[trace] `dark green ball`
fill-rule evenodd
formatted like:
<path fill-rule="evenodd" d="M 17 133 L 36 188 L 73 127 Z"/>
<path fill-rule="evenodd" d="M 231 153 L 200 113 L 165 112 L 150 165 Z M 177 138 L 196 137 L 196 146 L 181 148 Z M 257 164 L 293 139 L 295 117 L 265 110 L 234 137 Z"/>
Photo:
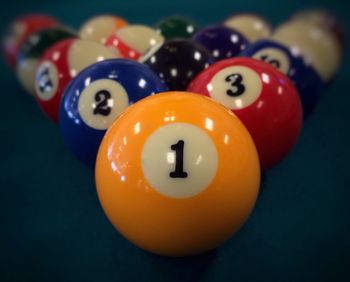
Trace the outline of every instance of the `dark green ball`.
<path fill-rule="evenodd" d="M 182 38 L 191 38 L 194 33 L 199 29 L 198 25 L 191 19 L 183 16 L 170 16 L 163 19 L 156 24 L 155 25 L 156 30 L 167 39 Z"/>
<path fill-rule="evenodd" d="M 21 46 L 17 56 L 17 61 L 27 58 L 38 58 L 50 47 L 56 43 L 60 41 L 65 39 L 77 37 L 76 33 L 70 29 L 65 27 L 53 27 L 51 28 L 43 29 L 30 35 L 28 39 Z"/>

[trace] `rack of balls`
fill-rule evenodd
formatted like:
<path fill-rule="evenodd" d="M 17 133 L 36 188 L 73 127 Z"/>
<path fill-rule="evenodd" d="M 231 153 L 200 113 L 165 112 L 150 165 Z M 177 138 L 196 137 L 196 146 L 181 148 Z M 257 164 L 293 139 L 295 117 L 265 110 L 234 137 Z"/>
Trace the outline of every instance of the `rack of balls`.
<path fill-rule="evenodd" d="M 25 90 L 33 96 L 46 116 L 59 125 L 63 141 L 76 157 L 95 170 L 96 186 L 99 200 L 106 215 L 115 228 L 125 237 L 139 247 L 153 253 L 169 256 L 183 256 L 199 254 L 217 247 L 240 229 L 253 209 L 259 192 L 261 172 L 277 165 L 292 151 L 305 122 L 316 106 L 323 92 L 336 74 L 343 56 L 344 46 L 344 34 L 334 15 L 325 10 L 307 10 L 293 15 L 281 25 L 274 27 L 263 17 L 253 14 L 236 14 L 212 26 L 201 27 L 192 19 L 182 16 L 172 16 L 162 19 L 153 26 L 134 24 L 116 15 L 97 16 L 83 23 L 79 31 L 69 28 L 51 16 L 35 14 L 18 17 L 9 26 L 3 44 L 5 59 Z"/>

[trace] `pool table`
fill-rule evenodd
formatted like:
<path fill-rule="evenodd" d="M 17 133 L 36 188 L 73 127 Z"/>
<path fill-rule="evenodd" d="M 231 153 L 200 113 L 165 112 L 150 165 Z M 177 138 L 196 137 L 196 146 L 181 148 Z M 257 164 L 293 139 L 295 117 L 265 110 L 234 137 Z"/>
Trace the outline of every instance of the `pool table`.
<path fill-rule="evenodd" d="M 239 232 L 217 249 L 199 256 L 180 258 L 168 258 L 150 254 L 136 247 L 123 238 L 110 224 L 102 210 L 96 195 L 93 171 L 77 160 L 64 146 L 58 127 L 47 119 L 40 111 L 33 98 L 23 91 L 9 67 L 1 59 L 0 66 L 1 84 L 0 137 L 0 281 L 76 281 L 299 281 L 350 281 L 350 174 L 348 170 L 350 161 L 350 113 L 349 52 L 346 48 L 343 63 L 335 79 L 327 86 L 317 107 L 305 121 L 299 141 L 293 150 L 284 161 L 263 175 L 260 194 L 251 217 Z M 98 0 L 85 1 L 73 0 L 51 1 L 17 0 L 1 4 L 0 29 L 17 15 L 30 12 L 39 12 L 51 14 L 75 29 L 88 18 L 96 14 L 107 13 L 120 15 L 131 22 L 151 25 L 163 17 L 174 14 L 182 14 L 194 18 L 201 26 L 221 21 L 234 12 L 254 12 L 266 16 L 275 26 L 297 10 L 313 6 L 325 7 L 337 13 L 344 23 L 348 40 L 350 36 L 349 1 L 324 0 L 302 1 L 289 0 L 281 1 L 231 0 L 203 1 L 150 1 L 134 0 L 126 1 Z"/>

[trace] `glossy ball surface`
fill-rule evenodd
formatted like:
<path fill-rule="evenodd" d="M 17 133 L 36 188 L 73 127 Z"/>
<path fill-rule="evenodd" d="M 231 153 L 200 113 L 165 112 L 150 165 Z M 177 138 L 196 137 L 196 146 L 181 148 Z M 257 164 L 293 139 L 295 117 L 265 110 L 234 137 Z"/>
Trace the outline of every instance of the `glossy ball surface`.
<path fill-rule="evenodd" d="M 342 57 L 342 47 L 339 41 L 333 33 L 311 22 L 299 21 L 289 21 L 277 28 L 271 38 L 272 39 L 285 45 L 294 50 L 294 52 L 302 55 L 306 60 L 312 64 L 315 69 L 320 75 L 324 82 L 330 82 L 336 73 L 340 65 Z"/>
<path fill-rule="evenodd" d="M 241 14 L 236 14 L 231 16 L 225 20 L 223 24 L 228 27 L 236 30 L 243 34 L 249 41 L 251 43 L 256 41 L 267 37 L 271 34 L 272 30 L 271 25 L 265 19 L 260 16 L 254 14 L 245 13 Z"/>
<path fill-rule="evenodd" d="M 131 104 L 147 96 L 160 92 L 166 91 L 167 87 L 163 83 L 149 68 L 139 63 L 122 59 L 112 59 L 100 62 L 85 68 L 69 85 L 66 89 L 62 98 L 60 109 L 59 123 L 63 139 L 68 148 L 82 161 L 92 168 L 94 165 L 98 148 L 106 130 L 119 115 Z"/>
<path fill-rule="evenodd" d="M 239 32 L 227 27 L 220 25 L 215 25 L 204 28 L 197 32 L 192 38 L 192 40 L 200 44 L 209 50 L 213 56 L 217 60 L 221 60 L 234 57 L 236 56 L 248 47 L 249 43 L 247 39 Z"/>
<path fill-rule="evenodd" d="M 70 38 L 75 38 L 76 34 L 72 31 L 66 28 L 62 27 L 53 27 L 55 28 L 44 29 L 37 32 L 32 33 L 23 44 L 22 44 L 17 56 L 17 63 L 16 70 L 17 76 L 21 84 L 28 93 L 35 95 L 35 75 L 37 67 L 41 57 L 47 49 L 48 49 L 56 43 L 62 40 Z"/>
<path fill-rule="evenodd" d="M 57 26 L 59 24 L 57 20 L 47 15 L 33 14 L 22 16 L 16 19 L 11 23 L 6 32 L 3 43 L 3 48 L 6 60 L 9 65 L 14 69 L 16 65 L 16 57 L 19 49 L 22 44 L 32 33 L 40 30 L 46 28 Z"/>
<path fill-rule="evenodd" d="M 43 55 L 37 69 L 35 83 L 36 99 L 38 104 L 44 113 L 53 121 L 58 123 L 58 114 L 60 101 L 64 91 L 69 82 L 85 68 L 94 63 L 108 59 L 116 58 L 116 54 L 111 50 L 96 42 L 88 40 L 74 39 L 67 39 L 57 43 L 48 49 Z"/>
<path fill-rule="evenodd" d="M 210 53 L 206 48 L 195 42 L 184 39 L 176 39 L 167 41 L 163 44 L 153 48 L 142 57 L 139 60 L 148 66 L 169 86 L 170 90 L 185 90 L 188 85 L 197 74 L 214 62 L 214 59 Z"/>
<path fill-rule="evenodd" d="M 255 146 L 248 132 L 238 118 L 216 102 L 201 96 L 183 92 L 170 92 L 147 98 L 131 106 L 111 127 L 105 135 L 98 154 L 95 171 L 97 192 L 102 206 L 109 220 L 120 233 L 134 244 L 146 250 L 160 255 L 175 256 L 195 255 L 215 248 L 235 233 L 243 224 L 253 209 L 259 189 L 260 171 L 258 158 Z"/>
<path fill-rule="evenodd" d="M 268 63 L 287 76 L 293 83 L 297 89 L 303 106 L 304 118 L 314 109 L 320 97 L 324 85 L 321 78 L 311 65 L 308 65 L 300 55 L 295 54 L 287 47 L 280 43 L 265 39 L 266 40 L 260 40 L 253 44 L 240 54 L 242 56 L 248 56 Z"/>
<path fill-rule="evenodd" d="M 156 30 L 164 37 L 167 39 L 184 38 L 191 38 L 193 35 L 198 29 L 198 25 L 191 19 L 187 17 L 181 16 L 170 16 L 163 19 L 157 23 L 155 25 Z"/>
<path fill-rule="evenodd" d="M 196 78 L 189 87 L 187 91 L 198 93 L 212 98 L 230 109 L 239 117 L 250 133 L 256 145 L 259 155 L 261 166 L 264 170 L 272 167 L 281 161 L 289 152 L 297 141 L 302 125 L 302 109 L 300 100 L 297 91 L 289 79 L 270 65 L 261 61 L 249 58 L 234 58 L 221 61 L 216 63 L 200 74 Z"/>
<path fill-rule="evenodd" d="M 127 25 L 127 21 L 120 17 L 112 15 L 100 15 L 90 19 L 82 25 L 79 31 L 79 35 L 81 39 L 96 41 L 102 44 L 104 44 L 109 36 L 117 30 Z"/>
<path fill-rule="evenodd" d="M 105 46 L 111 47 L 119 53 L 121 57 L 128 59 L 134 60 L 138 60 L 140 56 L 144 55 L 149 49 L 155 46 L 164 42 L 164 37 L 159 34 L 153 29 L 149 27 L 141 25 L 129 25 L 119 29 L 110 36 L 106 40 Z"/>

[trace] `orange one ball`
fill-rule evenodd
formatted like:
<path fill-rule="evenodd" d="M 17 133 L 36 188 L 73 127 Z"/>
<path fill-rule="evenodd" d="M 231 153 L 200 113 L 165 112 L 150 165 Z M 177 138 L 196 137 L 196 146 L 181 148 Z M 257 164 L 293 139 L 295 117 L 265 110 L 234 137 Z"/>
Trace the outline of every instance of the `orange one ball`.
<path fill-rule="evenodd" d="M 102 206 L 107 216 L 116 229 L 130 241 L 141 248 L 156 254 L 171 256 L 183 256 L 199 254 L 215 248 L 235 233 L 247 219 L 255 204 L 260 184 L 260 168 L 256 148 L 247 130 L 237 117 L 224 107 L 208 98 L 186 92 L 167 92 L 146 98 L 128 108 L 113 124 L 107 132 L 102 142 L 98 153 L 95 171 L 97 191 Z"/>

